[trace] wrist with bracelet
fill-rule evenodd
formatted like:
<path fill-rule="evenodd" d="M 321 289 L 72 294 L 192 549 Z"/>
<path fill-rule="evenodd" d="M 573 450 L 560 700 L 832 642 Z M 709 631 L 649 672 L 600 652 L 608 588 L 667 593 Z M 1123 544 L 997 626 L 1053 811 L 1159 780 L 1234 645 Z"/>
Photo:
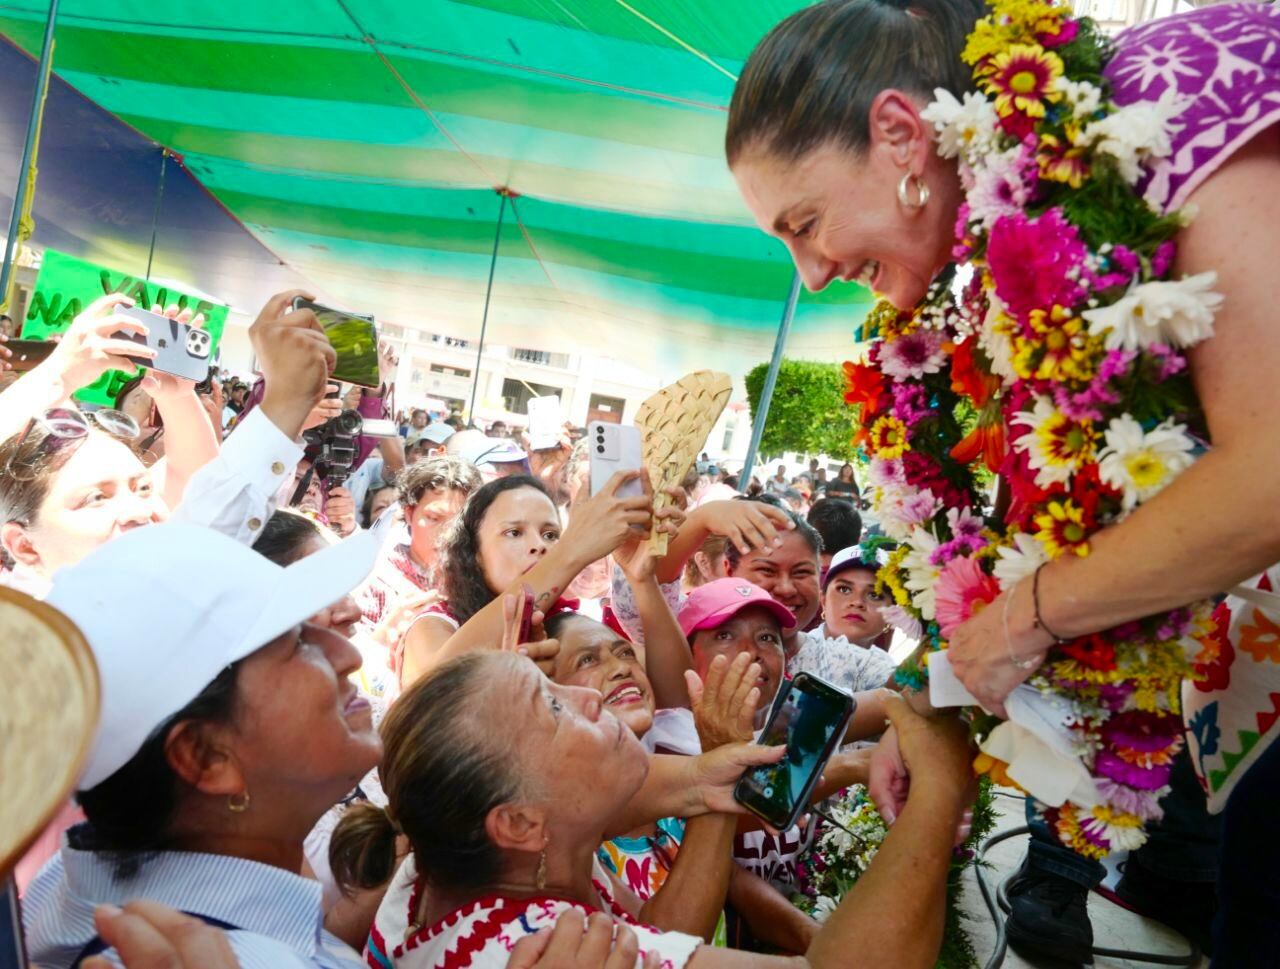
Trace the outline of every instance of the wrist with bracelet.
<path fill-rule="evenodd" d="M 1048 650 L 1038 649 L 1032 654 L 1020 657 L 1015 651 L 1013 638 L 1010 628 L 1010 611 L 1019 590 L 1025 583 L 1025 579 L 1015 585 L 1005 598 L 1002 611 L 1002 625 L 1008 657 L 1011 664 L 1020 670 L 1033 670 L 1043 663 Z M 1041 610 L 1040 593 L 1040 579 L 1042 571 L 1050 563 L 1046 562 L 1038 566 L 1032 577 L 1031 588 L 1031 629 L 1040 631 L 1049 636 L 1055 645 L 1066 641 L 1051 630 L 1044 621 Z"/>

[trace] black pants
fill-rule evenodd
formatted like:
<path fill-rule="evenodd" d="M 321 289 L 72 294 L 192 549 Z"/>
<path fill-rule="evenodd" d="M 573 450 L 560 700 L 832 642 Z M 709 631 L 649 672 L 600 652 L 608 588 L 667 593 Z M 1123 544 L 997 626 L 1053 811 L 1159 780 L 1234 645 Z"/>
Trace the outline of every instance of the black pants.
<path fill-rule="evenodd" d="M 1214 942 L 1213 969 L 1231 969 L 1280 966 L 1280 803 L 1280 743 L 1273 743 L 1238 782 L 1222 814 L 1223 825 L 1218 883 L 1219 911 L 1213 928 Z"/>

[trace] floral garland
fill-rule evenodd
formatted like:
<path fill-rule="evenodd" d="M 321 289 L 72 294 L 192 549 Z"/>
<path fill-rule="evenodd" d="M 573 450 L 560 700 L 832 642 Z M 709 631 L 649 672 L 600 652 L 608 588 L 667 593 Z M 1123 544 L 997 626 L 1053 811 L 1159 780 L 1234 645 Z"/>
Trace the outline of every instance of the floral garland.
<path fill-rule="evenodd" d="M 962 53 L 979 89 L 959 99 L 941 89 L 922 116 L 937 128 L 940 155 L 957 158 L 966 195 L 956 226 L 955 260 L 973 269 L 967 284 L 939 280 L 916 309 L 903 313 L 882 302 L 869 316 L 864 330 L 872 342 L 865 363 L 846 363 L 847 401 L 860 407 L 859 443 L 868 454 L 876 510 L 886 534 L 902 542 L 878 577 L 895 601 L 889 619 L 936 650 L 969 616 L 1053 558 L 1089 555 L 1092 533 L 1127 516 L 1189 466 L 1207 438 L 1183 352 L 1213 334 L 1214 274 L 1171 280 L 1175 233 L 1186 223 L 1179 213 L 1159 213 L 1135 191 L 1147 162 L 1171 153 L 1168 124 L 1179 108 L 1171 102 L 1114 105 L 1102 72 L 1111 48 L 1089 19 L 1073 19 L 1065 6 L 1033 0 L 994 0 Z M 1137 621 L 1054 647 L 1030 685 L 1069 702 L 1073 750 L 1093 778 L 1101 801 L 1043 809 L 1062 842 L 1090 858 L 1142 844 L 1144 823 L 1159 818 L 1173 758 L 1181 747 L 1180 680 L 1213 659 L 1212 620 L 1203 604 Z M 986 487 L 995 473 L 1008 485 L 1007 505 L 984 515 Z M 984 739 L 999 721 L 974 710 L 974 733 Z M 1006 765 L 984 755 L 978 768 L 1007 782 Z M 920 687 L 925 670 L 909 666 L 899 680 Z"/>
<path fill-rule="evenodd" d="M 842 828 L 828 824 L 799 864 L 799 891 L 792 900 L 801 910 L 823 923 L 869 866 L 888 833 L 888 827 L 881 817 L 863 785 L 854 785 L 826 802 L 827 812 Z M 965 927 L 959 904 L 963 886 L 962 873 L 974 861 L 976 848 L 995 826 L 996 817 L 990 783 L 983 781 L 974 809 L 971 833 L 965 842 L 954 852 L 948 880 L 947 907 L 943 942 L 936 965 L 937 969 L 971 969 L 978 965 L 976 949 Z"/>

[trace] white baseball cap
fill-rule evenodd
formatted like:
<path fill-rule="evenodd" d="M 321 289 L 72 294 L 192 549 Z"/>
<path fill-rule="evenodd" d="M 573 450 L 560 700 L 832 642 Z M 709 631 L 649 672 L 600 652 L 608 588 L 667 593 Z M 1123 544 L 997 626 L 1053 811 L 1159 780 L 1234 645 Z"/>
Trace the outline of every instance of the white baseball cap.
<path fill-rule="evenodd" d="M 500 463 L 520 462 L 527 458 L 527 453 L 511 440 L 482 436 L 478 436 L 467 441 L 459 452 L 459 456 L 478 468 Z"/>
<path fill-rule="evenodd" d="M 138 528 L 104 544 L 80 562 L 56 572 L 46 601 L 73 621 L 89 642 L 100 670 L 101 714 L 95 738 L 76 789 L 91 790 L 130 761 L 156 729 L 196 698 L 227 666 L 248 656 L 350 592 L 372 572 L 386 532 L 381 529 L 365 530 L 283 568 L 230 537 L 206 528 L 175 522 Z"/>

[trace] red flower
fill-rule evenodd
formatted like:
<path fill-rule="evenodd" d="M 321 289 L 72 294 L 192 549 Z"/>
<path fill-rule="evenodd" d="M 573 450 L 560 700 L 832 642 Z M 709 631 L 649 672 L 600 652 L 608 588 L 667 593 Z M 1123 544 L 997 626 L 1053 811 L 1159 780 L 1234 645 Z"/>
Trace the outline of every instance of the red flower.
<path fill-rule="evenodd" d="M 881 408 L 881 401 L 885 394 L 884 376 L 876 367 L 848 362 L 844 362 L 843 368 L 846 379 L 846 390 L 844 396 L 846 403 L 859 406 L 861 419 L 864 425 L 870 424 Z"/>
<path fill-rule="evenodd" d="M 1098 634 L 1093 634 L 1059 646 L 1060 651 L 1087 668 L 1100 671 L 1113 671 L 1116 667 L 1115 648 L 1106 638 Z"/>
<path fill-rule="evenodd" d="M 1044 32 L 1036 34 L 1036 40 L 1047 49 L 1056 49 L 1066 46 L 1075 40 L 1079 32 L 1079 21 L 1072 19 L 1064 19 L 1058 23 L 1054 32 Z"/>
<path fill-rule="evenodd" d="M 1194 667 L 1194 685 L 1198 691 L 1207 693 L 1224 690 L 1230 685 L 1230 671 L 1234 658 L 1234 648 L 1231 643 L 1228 632 L 1231 621 L 1231 613 L 1224 601 L 1215 608 L 1213 619 L 1215 627 L 1212 633 L 1205 637 L 1207 647 L 1216 647 L 1216 656 L 1208 663 L 1195 662 Z"/>

